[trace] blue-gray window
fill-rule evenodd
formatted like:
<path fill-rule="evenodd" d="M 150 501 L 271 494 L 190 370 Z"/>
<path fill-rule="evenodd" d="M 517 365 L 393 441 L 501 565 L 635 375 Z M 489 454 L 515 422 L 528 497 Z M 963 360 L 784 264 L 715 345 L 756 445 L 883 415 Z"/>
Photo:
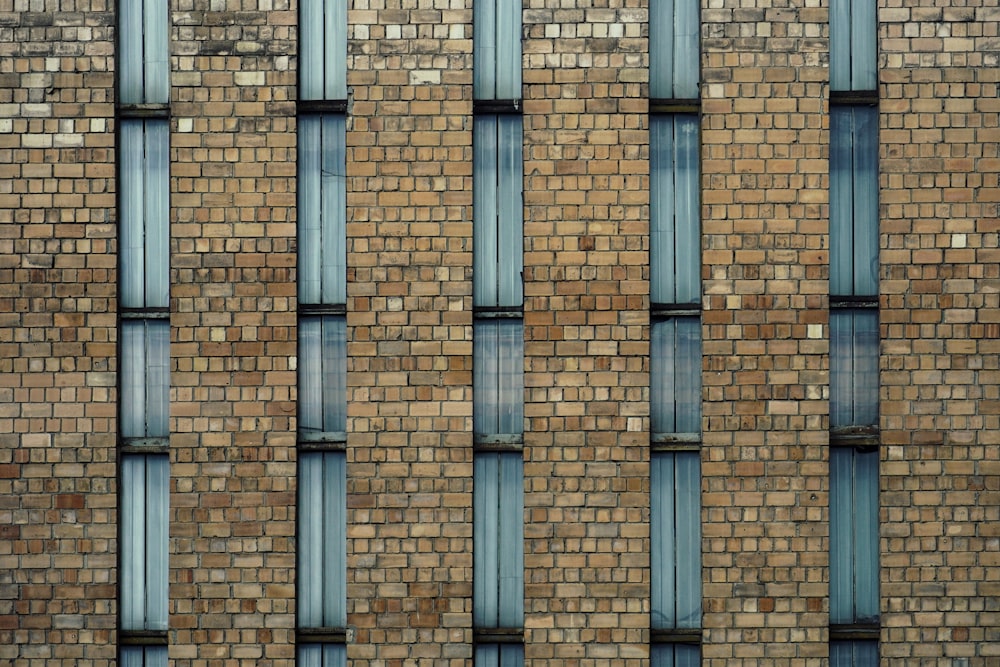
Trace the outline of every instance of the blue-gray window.
<path fill-rule="evenodd" d="M 656 304 L 699 304 L 701 295 L 700 280 L 700 188 L 699 159 L 700 145 L 698 116 L 693 114 L 658 114 L 650 116 L 650 170 L 651 299 Z"/>
<path fill-rule="evenodd" d="M 523 646 L 515 644 L 483 644 L 475 646 L 475 667 L 524 667 L 524 657 Z"/>
<path fill-rule="evenodd" d="M 166 454 L 126 454 L 121 459 L 121 569 L 120 578 L 121 600 L 121 621 L 123 630 L 167 630 L 168 600 L 168 528 L 169 464 Z"/>
<path fill-rule="evenodd" d="M 694 99 L 699 97 L 699 32 L 700 28 L 699 2 L 690 0 L 650 0 L 649 11 L 650 87 L 650 97 L 666 99 Z"/>
<path fill-rule="evenodd" d="M 343 115 L 326 114 L 299 117 L 298 179 L 298 290 L 300 302 L 307 304 L 346 304 L 346 121 Z"/>
<path fill-rule="evenodd" d="M 877 640 L 840 640 L 831 642 L 830 649 L 830 667 L 879 667 L 878 646 Z"/>
<path fill-rule="evenodd" d="M 831 106 L 830 113 L 830 197 L 831 294 L 843 296 L 873 296 L 878 294 L 878 114 L 874 106 Z"/>
<path fill-rule="evenodd" d="M 830 454 L 831 571 L 830 614 L 832 624 L 877 623 L 879 616 L 878 537 L 878 474 L 879 456 L 876 448 L 832 447 Z"/>
<path fill-rule="evenodd" d="M 299 19 L 300 42 L 299 71 L 299 100 L 341 100 L 347 97 L 346 73 L 347 69 L 347 0 L 301 0 Z"/>
<path fill-rule="evenodd" d="M 474 85 L 474 98 L 482 100 L 517 100 L 521 98 L 521 3 L 504 0 L 478 0 L 473 3 Z"/>
<path fill-rule="evenodd" d="M 168 306 L 169 292 L 169 131 L 168 121 L 159 119 L 121 119 L 120 170 L 121 189 L 120 202 L 120 269 L 121 305 L 126 308 L 164 308 Z"/>
<path fill-rule="evenodd" d="M 122 646 L 120 650 L 120 656 L 119 663 L 121 667 L 167 667 L 168 651 L 166 646 L 144 646 L 135 645 L 131 646 Z"/>
<path fill-rule="evenodd" d="M 878 426 L 878 393 L 879 371 L 878 364 L 879 330 L 877 309 L 837 308 L 831 311 L 830 318 L 831 347 L 830 352 L 831 373 L 830 378 L 830 419 L 832 428 L 859 426 Z"/>
<path fill-rule="evenodd" d="M 521 451 L 477 452 L 474 461 L 474 570 L 473 623 L 476 628 L 520 628 L 523 622 L 523 464 Z"/>
<path fill-rule="evenodd" d="M 346 647 L 341 644 L 299 644 L 297 651 L 297 667 L 346 667 Z"/>
<path fill-rule="evenodd" d="M 169 434 L 168 420 L 169 414 L 169 321 L 165 319 L 124 319 L 121 324 L 121 385 L 120 408 L 121 415 L 120 434 L 124 439 L 145 438 L 166 438 Z"/>
<path fill-rule="evenodd" d="M 301 316 L 299 320 L 299 435 L 341 434 L 342 438 L 346 431 L 346 323 L 344 315 L 328 315 L 324 316 Z"/>
<path fill-rule="evenodd" d="M 346 624 L 346 459 L 344 451 L 300 452 L 298 476 L 299 491 L 298 562 L 298 624 L 300 628 L 344 628 Z"/>
<path fill-rule="evenodd" d="M 474 431 L 480 439 L 485 436 L 512 435 L 519 436 L 523 431 L 523 321 L 519 319 L 484 318 L 475 320 L 473 357 L 474 407 Z"/>
<path fill-rule="evenodd" d="M 165 0 L 123 0 L 119 5 L 119 39 L 118 60 L 120 68 L 119 79 L 119 99 L 124 104 L 169 104 L 169 78 L 168 19 L 169 3 Z"/>
<path fill-rule="evenodd" d="M 651 667 L 701 667 L 701 662 L 700 646 L 680 644 L 654 644 L 651 650 L 650 663 Z"/>
<path fill-rule="evenodd" d="M 651 625 L 654 630 L 683 629 L 696 629 L 701 627 L 701 608 L 700 453 L 696 451 L 654 451 L 651 457 L 651 561 L 654 565 L 651 574 Z"/>
<path fill-rule="evenodd" d="M 521 276 L 523 264 L 523 205 L 522 201 L 523 179 L 522 123 L 521 116 L 510 114 L 491 114 L 476 117 L 474 121 L 474 163 L 473 168 L 474 210 L 474 303 L 476 307 L 520 307 L 524 301 Z"/>
<path fill-rule="evenodd" d="M 872 0 L 830 0 L 830 65 L 831 87 L 833 91 L 874 91 L 877 87 L 876 26 L 876 2 Z"/>
<path fill-rule="evenodd" d="M 653 321 L 651 337 L 650 382 L 650 403 L 651 429 L 654 434 L 669 434 L 678 433 L 701 434 L 701 328 L 700 317 L 674 317 Z"/>

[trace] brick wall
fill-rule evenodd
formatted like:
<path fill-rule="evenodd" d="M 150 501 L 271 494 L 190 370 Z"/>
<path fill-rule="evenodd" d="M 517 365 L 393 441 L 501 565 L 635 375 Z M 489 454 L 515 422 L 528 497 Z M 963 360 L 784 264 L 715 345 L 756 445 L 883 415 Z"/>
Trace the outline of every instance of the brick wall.
<path fill-rule="evenodd" d="M 175 666 L 290 664 L 294 656 L 295 354 L 295 232 L 294 11 L 234 2 L 222 5 L 205 1 L 173 13 L 172 131 L 171 322 L 172 326 L 170 656 Z"/>
<path fill-rule="evenodd" d="M 354 4 L 349 16 L 348 86 L 354 88 L 348 123 L 348 451 L 348 624 L 356 631 L 346 650 L 354 665 L 467 665 L 472 658 L 472 389 L 472 226 L 471 5 L 446 9 L 428 0 L 392 4 L 378 0 Z"/>
<path fill-rule="evenodd" d="M 529 665 L 640 665 L 648 654 L 649 627 L 648 420 L 648 177 L 644 53 L 647 41 L 641 38 L 644 15 L 637 2 L 614 1 L 601 8 L 548 6 L 524 12 L 525 254 L 525 516 L 525 660 Z"/>
<path fill-rule="evenodd" d="M 115 339 L 115 256 L 112 73 L 112 15 L 104 2 L 63 2 L 58 13 L 51 2 L 15 12 L 10 2 L 0 12 L 0 663 L 21 665 L 108 665 L 114 659 L 115 595 Z"/>
<path fill-rule="evenodd" d="M 1000 110 L 998 99 L 998 8 L 995 2 L 964 2 L 946 9 L 929 2 L 880 2 L 881 73 L 882 331 L 882 545 L 883 665 L 994 665 L 1000 658 L 1000 572 L 1000 453 L 998 449 L 1000 360 L 998 233 Z"/>
<path fill-rule="evenodd" d="M 826 3 L 719 0 L 702 12 L 704 441 L 703 458 L 704 665 L 822 666 L 828 658 L 828 33 Z M 349 657 L 353 665 L 471 665 L 472 489 L 472 148 L 471 1 L 446 9 L 428 0 L 353 2 L 350 17 L 348 148 L 348 543 Z M 172 6 L 172 324 L 170 656 L 174 666 L 294 664 L 295 528 L 295 6 L 202 1 Z M 649 620 L 648 497 L 648 176 L 646 3 L 614 0 L 602 4 L 535 2 L 524 10 L 525 262 L 525 656 L 531 666 L 648 665 Z M 882 665 L 988 667 L 1000 660 L 1000 442 L 1000 194 L 1000 30 L 996 0 L 970 0 L 945 9 L 930 0 L 881 0 Z M 116 655 L 116 255 L 112 6 L 91 0 L 75 5 L 0 6 L 0 659 L 16 665 L 112 665 Z"/>
<path fill-rule="evenodd" d="M 767 2 L 728 2 L 703 12 L 703 171 L 704 323 L 703 577 L 705 600 L 703 665 L 822 665 L 827 657 L 827 542 L 828 342 L 827 159 L 828 124 L 825 108 L 828 45 L 825 10 L 794 3 L 778 8 Z"/>

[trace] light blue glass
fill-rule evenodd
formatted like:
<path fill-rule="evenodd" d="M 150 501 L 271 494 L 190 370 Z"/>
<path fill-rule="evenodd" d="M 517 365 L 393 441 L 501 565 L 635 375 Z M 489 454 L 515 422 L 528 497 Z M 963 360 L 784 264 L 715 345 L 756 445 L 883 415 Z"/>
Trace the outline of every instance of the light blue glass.
<path fill-rule="evenodd" d="M 521 16 L 522 8 L 521 3 L 508 0 L 475 0 L 473 8 L 474 98 L 480 100 L 517 100 L 521 98 Z"/>
<path fill-rule="evenodd" d="M 677 115 L 655 115 L 650 118 L 651 189 L 650 193 L 651 275 L 651 301 L 661 304 L 699 303 L 701 296 L 700 273 L 701 240 L 700 227 L 700 141 L 698 116 L 681 114 Z"/>
<path fill-rule="evenodd" d="M 871 91 L 877 89 L 877 33 L 876 4 L 874 0 L 830 0 L 830 67 L 831 89 L 835 91 Z"/>
<path fill-rule="evenodd" d="M 169 104 L 169 19 L 167 2 L 163 0 L 123 0 L 119 5 L 119 41 L 118 60 L 120 65 L 119 86 L 120 101 L 125 104 Z"/>
<path fill-rule="evenodd" d="M 476 319 L 474 323 L 473 352 L 473 412 L 475 433 L 480 435 L 523 434 L 524 408 L 524 382 L 523 378 L 524 360 L 523 322 L 519 319 Z"/>
<path fill-rule="evenodd" d="M 649 0 L 650 97 L 663 99 L 695 99 L 699 98 L 700 40 L 700 21 L 699 14 L 700 4 L 698 0 Z"/>
<path fill-rule="evenodd" d="M 123 455 L 121 463 L 122 480 L 121 509 L 121 523 L 122 535 L 120 580 L 123 630 L 167 630 L 168 604 L 168 546 L 169 466 L 167 455 L 152 455 Z"/>
<path fill-rule="evenodd" d="M 473 624 L 481 628 L 503 628 L 520 627 L 523 623 L 523 461 L 521 452 L 476 452 L 474 459 L 473 553 L 474 557 Z"/>
<path fill-rule="evenodd" d="M 474 663 L 475 667 L 524 667 L 524 646 L 514 644 L 480 644 L 475 646 Z"/>
<path fill-rule="evenodd" d="M 830 647 L 830 667 L 879 667 L 878 646 L 877 641 L 869 640 L 850 640 L 848 641 L 832 641 Z"/>
<path fill-rule="evenodd" d="M 879 350 L 879 335 L 878 314 L 875 309 L 835 309 L 830 312 L 831 345 L 830 352 L 830 413 L 831 427 L 836 428 L 852 426 L 878 426 Z"/>
<path fill-rule="evenodd" d="M 676 644 L 654 644 L 651 648 L 650 667 L 700 667 L 701 662 L 700 647 L 696 645 Z"/>
<path fill-rule="evenodd" d="M 831 294 L 845 296 L 876 296 L 878 292 L 878 116 L 875 107 L 847 107 L 835 106 L 831 108 L 830 179 L 830 272 Z"/>
<path fill-rule="evenodd" d="M 297 667 L 346 667 L 346 646 L 342 644 L 300 644 L 297 648 Z"/>
<path fill-rule="evenodd" d="M 830 541 L 831 545 L 830 572 L 830 619 L 833 624 L 848 624 L 877 622 L 879 615 L 878 478 L 878 451 L 864 452 L 853 448 L 833 447 L 830 451 Z"/>
<path fill-rule="evenodd" d="M 654 452 L 651 457 L 651 627 L 655 629 L 699 628 L 701 624 L 701 577 L 700 494 L 701 490 L 700 457 L 699 452 Z"/>
<path fill-rule="evenodd" d="M 341 305 L 346 303 L 346 121 L 344 115 L 302 116 L 299 121 L 298 178 L 298 280 L 300 301 L 305 304 Z"/>
<path fill-rule="evenodd" d="M 653 433 L 701 433 L 701 327 L 699 317 L 677 317 L 653 322 L 650 346 L 650 401 L 651 427 Z"/>
<path fill-rule="evenodd" d="M 301 0 L 299 8 L 300 14 L 299 28 L 300 32 L 299 76 L 300 100 L 342 100 L 348 98 L 346 81 L 348 8 L 347 0 Z"/>
<path fill-rule="evenodd" d="M 121 416 L 120 433 L 125 438 L 169 437 L 169 320 L 123 320 L 121 327 L 121 393 L 120 402 Z"/>
<path fill-rule="evenodd" d="M 346 412 L 347 408 L 346 391 L 347 376 L 346 333 L 346 318 L 342 315 L 325 316 L 301 316 L 299 321 L 298 408 L 298 427 L 301 432 L 326 433 L 346 432 Z"/>
<path fill-rule="evenodd" d="M 298 583 L 298 624 L 299 628 L 346 627 L 346 453 L 339 451 L 323 452 L 303 452 L 299 457 Z"/>
<path fill-rule="evenodd" d="M 521 117 L 514 115 L 476 116 L 474 121 L 473 212 L 473 303 L 478 307 L 517 307 L 523 304 L 522 274 L 523 266 L 523 148 Z"/>

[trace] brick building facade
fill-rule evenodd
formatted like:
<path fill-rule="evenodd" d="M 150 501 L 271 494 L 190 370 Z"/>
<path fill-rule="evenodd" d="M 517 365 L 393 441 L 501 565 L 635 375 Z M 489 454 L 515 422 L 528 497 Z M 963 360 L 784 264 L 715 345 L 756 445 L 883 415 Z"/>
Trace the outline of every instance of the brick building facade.
<path fill-rule="evenodd" d="M 306 61 L 340 64 L 306 52 L 310 2 L 35 0 L 0 0 L 0 662 L 20 667 L 139 665 L 210 667 L 318 665 L 591 667 L 601 665 L 995 667 L 1000 661 L 1000 9 L 997 0 L 879 0 L 872 22 L 871 83 L 837 79 L 842 57 L 866 70 L 867 48 L 837 35 L 837 25 L 866 25 L 862 0 L 704 0 L 694 10 L 695 31 L 658 32 L 657 11 L 685 6 L 684 0 L 525 2 L 488 52 L 473 1 L 355 0 L 318 33 L 343 51 L 342 76 L 326 68 L 313 95 Z M 331 292 L 304 293 L 310 152 L 318 146 L 316 185 L 343 213 Z M 312 326 L 342 331 L 343 410 L 307 427 L 312 361 L 303 357 Z M 342 486 L 319 483 L 343 528 L 316 553 L 339 560 L 311 580 L 308 461 L 319 461 Z M 485 260 L 481 211 L 492 205 L 513 215 L 521 232 Z M 480 128 L 509 122 L 521 132 L 514 164 L 485 150 Z M 515 278 L 514 292 L 494 298 L 477 281 L 489 271 Z M 837 417 L 838 405 L 858 406 L 873 391 L 875 421 Z M 499 539 L 480 523 L 490 512 L 484 488 L 499 492 Z M 517 425 L 479 428 L 483 413 L 510 408 Z M 496 169 L 499 195 L 484 204 L 481 175 Z M 522 334 L 486 349 L 487 331 L 512 327 Z M 475 76 L 495 56 L 498 83 L 491 88 Z M 873 260 L 873 282 L 843 276 Z M 664 61 L 682 73 L 658 93 Z M 155 388 L 165 388 L 162 430 L 156 424 Z M 844 551 L 838 538 L 845 529 L 862 546 Z M 327 119 L 343 151 L 326 150 Z M 499 599 L 481 590 L 495 568 Z M 694 165 L 684 172 L 681 145 L 693 147 Z M 866 345 L 878 371 L 863 379 Z M 866 251 L 856 235 L 868 230 L 878 242 Z M 169 372 L 151 381 L 157 353 Z M 134 208 L 146 227 L 129 237 Z M 678 227 L 657 227 L 664 206 Z M 681 265 L 696 268 L 682 290 Z"/>

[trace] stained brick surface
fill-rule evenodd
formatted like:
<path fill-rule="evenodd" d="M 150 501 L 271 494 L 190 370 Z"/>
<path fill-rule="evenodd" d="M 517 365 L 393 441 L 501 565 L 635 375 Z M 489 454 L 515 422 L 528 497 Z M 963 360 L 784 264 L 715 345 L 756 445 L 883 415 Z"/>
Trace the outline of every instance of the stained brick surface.
<path fill-rule="evenodd" d="M 809 0 L 713 0 L 702 7 L 703 520 L 704 666 L 822 667 L 828 661 L 829 229 L 828 4 Z M 171 4 L 171 393 L 170 658 L 174 666 L 294 665 L 296 291 L 295 209 L 297 8 L 293 3 L 190 0 Z M 649 179 L 647 2 L 532 2 L 524 5 L 525 653 L 529 667 L 648 666 L 649 649 Z M 348 656 L 353 666 L 472 665 L 472 4 L 415 0 L 356 0 L 349 13 L 348 214 Z M 1000 180 L 1000 8 L 995 0 L 880 0 L 881 648 L 883 666 L 992 667 L 1000 658 Z M 22 666 L 110 667 L 117 655 L 116 353 L 115 8 L 98 0 L 26 3 L 0 0 L 0 663 Z"/>

